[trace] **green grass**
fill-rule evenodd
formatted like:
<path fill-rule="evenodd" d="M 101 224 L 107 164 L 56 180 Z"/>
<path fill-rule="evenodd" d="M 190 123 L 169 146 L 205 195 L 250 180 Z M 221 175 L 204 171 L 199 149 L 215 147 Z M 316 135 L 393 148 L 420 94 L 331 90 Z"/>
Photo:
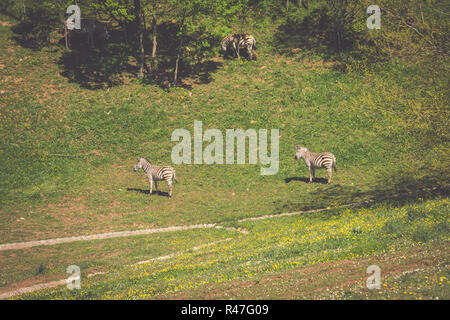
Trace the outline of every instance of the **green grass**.
<path fill-rule="evenodd" d="M 247 229 L 249 234 L 232 234 L 232 239 L 194 251 L 186 251 L 168 260 L 155 261 L 135 266 L 122 266 L 115 270 L 111 268 L 108 274 L 82 281 L 81 290 L 71 291 L 64 288 L 41 291 L 37 293 L 23 296 L 20 298 L 45 299 L 61 298 L 66 299 L 125 299 L 186 297 L 202 298 L 202 295 L 196 295 L 196 290 L 200 290 L 204 297 L 213 289 L 233 281 L 247 281 L 257 283 L 268 274 L 276 274 L 290 270 L 300 270 L 305 267 L 337 264 L 341 261 L 352 261 L 365 258 L 372 262 L 365 262 L 366 268 L 371 264 L 381 263 L 385 271 L 391 269 L 394 275 L 398 275 L 396 268 L 408 267 L 405 271 L 413 271 L 422 260 L 415 257 L 407 251 L 414 247 L 419 251 L 428 250 L 434 259 L 438 259 L 442 272 L 447 272 L 449 221 L 448 217 L 449 205 L 448 199 L 426 200 L 400 207 L 381 205 L 368 208 L 332 210 L 328 212 L 303 214 L 299 216 L 268 219 L 250 222 L 243 222 L 238 225 Z M 387 260 L 381 255 L 394 253 L 407 256 L 411 261 L 403 265 L 394 260 Z M 265 298 L 275 298 L 270 291 L 254 293 L 254 297 Z M 364 269 L 356 274 L 364 284 L 367 276 Z M 437 296 L 448 299 L 448 290 Z M 319 282 L 320 276 L 314 276 L 311 280 Z M 436 264 L 426 266 L 433 271 Z M 215 298 L 227 298 L 223 293 Z M 417 235 L 427 236 L 419 241 Z M 187 241 L 193 240 L 186 236 Z M 351 291 L 356 295 L 357 291 Z"/>
<path fill-rule="evenodd" d="M 98 272 L 108 272 L 129 264 L 134 264 L 164 255 L 168 252 L 175 252 L 192 249 L 192 247 L 225 239 L 233 234 L 233 232 L 220 230 L 190 230 L 181 232 L 156 234 L 152 235 L 113 239 L 87 241 L 17 250 L 11 250 L 0 252 L 0 258 L 8 263 L 3 265 L 0 280 L 1 286 L 4 287 L 25 281 L 31 276 L 40 282 L 45 282 L 67 278 L 66 269 L 69 265 L 76 265 L 80 267 L 83 276 Z"/>
<path fill-rule="evenodd" d="M 448 221 L 446 217 L 449 174 L 448 150 L 448 75 L 430 67 L 398 61 L 377 66 L 367 73 L 341 73 L 333 63 L 302 53 L 287 57 L 262 48 L 256 61 L 220 60 L 221 66 L 212 75 L 213 81 L 207 84 L 194 84 L 191 90 L 180 88 L 163 89 L 125 76 L 121 85 L 91 90 L 64 77 L 59 61 L 65 52 L 55 44 L 38 52 L 27 49 L 15 43 L 10 26 L 1 24 L 0 33 L 0 243 L 5 243 L 117 231 L 206 223 L 217 223 L 248 228 L 248 235 L 215 230 L 172 233 L 119 240 L 106 240 L 0 253 L 1 264 L 8 266 L 0 272 L 1 288 L 8 288 L 14 283 L 62 277 L 68 264 L 80 264 L 86 270 L 115 270 L 112 275 L 93 277 L 79 293 L 57 290 L 30 297 L 101 298 L 130 298 L 149 297 L 268 272 L 360 257 L 387 250 L 390 246 L 402 250 L 412 243 L 448 240 Z M 147 196 L 148 183 L 142 172 L 134 173 L 132 168 L 138 157 L 144 156 L 156 164 L 171 164 L 170 154 L 174 144 L 170 138 L 174 129 L 185 128 L 192 133 L 194 120 L 203 121 L 203 131 L 210 129 L 280 129 L 280 170 L 275 176 L 260 176 L 260 165 L 175 165 L 180 183 L 174 185 L 173 200 L 161 195 Z M 331 151 L 336 155 L 338 171 L 331 185 L 317 183 L 307 184 L 300 179 L 309 176 L 304 163 L 294 161 L 294 145 L 303 144 L 313 151 Z M 303 216 L 238 223 L 241 218 L 335 206 L 377 198 L 375 207 L 308 214 Z M 217 245 L 209 251 L 192 252 L 149 266 L 129 267 L 141 257 L 164 255 L 230 236 L 232 240 Z M 422 209 L 431 203 L 438 203 L 436 211 Z M 434 191 L 418 191 L 428 187 L 439 187 Z M 318 169 L 317 177 L 325 177 L 326 173 Z M 418 200 L 419 196 L 428 200 L 424 205 Z M 167 192 L 167 186 L 160 183 L 160 189 Z M 74 260 L 64 252 L 74 252 Z M 181 235 L 185 243 L 175 242 Z M 420 212 L 420 218 L 408 212 Z"/>

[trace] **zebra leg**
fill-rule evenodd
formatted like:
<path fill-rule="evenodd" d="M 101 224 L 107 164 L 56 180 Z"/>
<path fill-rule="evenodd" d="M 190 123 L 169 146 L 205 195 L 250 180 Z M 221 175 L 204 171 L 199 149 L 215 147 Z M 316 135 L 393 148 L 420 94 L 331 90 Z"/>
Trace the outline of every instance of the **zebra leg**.
<path fill-rule="evenodd" d="M 167 182 L 169 189 L 169 197 L 172 197 L 173 188 L 172 185 L 172 181 L 168 180 Z"/>
<path fill-rule="evenodd" d="M 155 192 L 157 193 L 158 192 L 157 187 L 157 181 L 154 181 L 155 185 Z"/>
<path fill-rule="evenodd" d="M 153 179 L 149 179 L 150 188 L 149 191 L 149 195 L 152 195 Z"/>
<path fill-rule="evenodd" d="M 310 179 L 309 183 L 311 183 L 312 182 L 313 174 L 312 174 L 314 169 L 310 167 L 308 167 Z"/>
<path fill-rule="evenodd" d="M 332 168 L 330 167 L 331 168 L 327 168 L 328 178 L 328 184 L 330 184 L 332 179 Z"/>

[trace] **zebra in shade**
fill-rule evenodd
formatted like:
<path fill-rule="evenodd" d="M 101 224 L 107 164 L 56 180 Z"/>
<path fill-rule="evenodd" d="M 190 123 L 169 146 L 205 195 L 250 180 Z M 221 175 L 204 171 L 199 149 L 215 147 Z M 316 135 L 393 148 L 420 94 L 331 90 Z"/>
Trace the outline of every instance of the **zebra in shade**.
<path fill-rule="evenodd" d="M 238 56 L 238 50 L 239 40 L 239 36 L 236 34 L 232 34 L 234 35 L 229 35 L 223 38 L 221 45 L 222 52 L 225 54 L 231 51 L 232 51 L 234 57 Z"/>
<path fill-rule="evenodd" d="M 150 184 L 150 195 L 152 194 L 152 190 L 153 182 L 155 183 L 155 190 L 157 193 L 157 181 L 166 181 L 168 185 L 169 189 L 169 197 L 172 197 L 172 180 L 178 182 L 176 178 L 175 171 L 172 167 L 168 166 L 158 166 L 152 165 L 149 161 L 144 158 L 139 158 L 138 162 L 134 167 L 135 172 L 141 169 L 145 172 Z"/>
<path fill-rule="evenodd" d="M 245 48 L 246 49 L 250 59 L 257 58 L 253 51 L 256 47 L 256 41 L 254 37 L 248 34 L 232 34 L 234 35 L 229 35 L 224 38 L 221 43 L 221 48 L 223 53 L 228 53 L 226 52 L 232 51 L 234 57 L 240 57 L 240 48 Z"/>
<path fill-rule="evenodd" d="M 328 176 L 328 184 L 330 184 L 332 179 L 332 168 L 337 172 L 336 163 L 336 158 L 332 153 L 328 152 L 318 153 L 314 153 L 309 150 L 305 147 L 301 146 L 296 146 L 296 150 L 294 159 L 298 159 L 302 158 L 307 166 L 309 171 L 310 179 L 309 183 L 311 183 L 315 174 L 315 169 L 326 168 Z"/>
<path fill-rule="evenodd" d="M 256 54 L 255 56 L 253 50 L 256 49 L 256 42 L 255 38 L 251 35 L 247 34 L 240 34 L 238 35 L 239 39 L 239 44 L 237 50 L 237 54 L 239 58 L 239 52 L 240 48 L 245 48 L 247 51 L 250 60 L 256 58 Z"/>

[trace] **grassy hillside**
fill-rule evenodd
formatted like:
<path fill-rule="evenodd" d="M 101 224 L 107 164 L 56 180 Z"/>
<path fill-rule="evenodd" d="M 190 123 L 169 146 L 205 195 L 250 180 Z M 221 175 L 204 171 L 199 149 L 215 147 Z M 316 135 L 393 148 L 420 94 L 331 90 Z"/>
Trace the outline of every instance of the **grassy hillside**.
<path fill-rule="evenodd" d="M 268 38 L 259 45 L 258 60 L 249 62 L 217 58 L 209 63 L 208 80 L 183 79 L 188 86 L 169 89 L 135 80 L 132 74 L 122 73 L 118 83 L 87 89 L 82 80 L 68 76 L 65 61 L 72 56 L 56 44 L 38 51 L 22 47 L 14 40 L 13 23 L 2 16 L 0 29 L 0 244 L 115 231 L 210 223 L 249 229 L 248 235 L 221 229 L 184 231 L 116 240 L 101 240 L 22 250 L 1 251 L 0 290 L 5 291 L 23 284 L 32 284 L 65 277 L 65 267 L 76 263 L 87 273 L 103 269 L 111 274 L 90 278 L 80 291 L 55 290 L 30 296 L 50 298 L 134 298 L 171 297 L 172 293 L 198 288 L 244 278 L 258 279 L 267 273 L 391 252 L 401 252 L 412 245 L 444 251 L 437 261 L 445 270 L 430 271 L 434 276 L 447 277 L 448 211 L 449 151 L 448 136 L 448 74 L 432 66 L 396 61 L 376 66 L 363 73 L 342 73 L 334 62 L 301 51 L 281 56 L 270 49 Z M 174 185 L 174 197 L 169 200 L 165 183 L 159 185 L 162 191 L 149 197 L 146 176 L 131 170 L 139 156 L 144 156 L 156 164 L 171 165 L 171 133 L 183 127 L 192 133 L 194 120 L 203 121 L 203 130 L 214 128 L 224 133 L 226 129 L 280 129 L 280 170 L 275 176 L 261 176 L 259 165 L 175 165 L 180 183 Z M 306 184 L 308 173 L 305 164 L 294 160 L 294 145 L 303 144 L 313 151 L 331 151 L 336 155 L 338 171 L 331 185 L 324 184 L 326 172 L 316 170 L 317 182 Z M 370 205 L 283 218 L 243 222 L 239 219 L 360 202 L 370 199 L 378 200 Z M 180 251 L 175 258 L 136 267 L 131 264 Z M 437 283 L 426 297 L 449 297 L 448 281 L 444 291 Z M 225 240 L 205 249 L 190 251 L 194 246 Z M 265 297 L 282 297 L 269 292 Z M 356 292 L 347 297 L 360 297 Z M 435 191 L 419 191 L 431 187 Z M 99 54 L 94 48 L 89 54 Z"/>
<path fill-rule="evenodd" d="M 34 299 L 140 299 L 144 298 L 183 299 L 223 299 L 232 298 L 249 299 L 262 298 L 266 299 L 317 298 L 323 297 L 338 298 L 449 298 L 448 240 L 449 224 L 448 218 L 449 204 L 448 199 L 435 200 L 423 200 L 418 204 L 399 207 L 380 205 L 369 208 L 333 210 L 328 212 L 239 223 L 239 227 L 248 229 L 248 234 L 215 232 L 213 236 L 208 233 L 200 235 L 196 232 L 184 232 L 162 237 L 150 237 L 127 240 L 126 246 L 133 249 L 129 252 L 116 253 L 125 243 L 120 245 L 108 243 L 88 243 L 81 245 L 62 245 L 57 249 L 29 249 L 26 256 L 33 255 L 55 257 L 55 251 L 64 252 L 73 258 L 61 257 L 64 261 L 57 265 L 51 260 L 53 272 L 64 268 L 69 261 L 74 261 L 84 270 L 81 290 L 68 290 L 64 287 L 21 296 Z M 367 267 L 374 264 L 381 267 L 383 291 L 370 291 L 365 286 Z M 153 247 L 154 243 L 163 243 L 165 251 L 173 256 L 159 260 L 148 259 L 158 257 L 162 250 Z M 86 278 L 93 267 L 109 273 Z M 202 237 L 203 247 L 193 249 L 198 240 L 198 236 Z M 10 255 L 9 261 L 19 261 L 24 257 Z M 104 257 L 105 252 L 115 253 L 114 259 Z M 102 257 L 93 258 L 92 254 L 98 255 L 98 249 L 103 253 Z M 146 263 L 139 263 L 147 253 Z M 91 253 L 86 259 L 81 252 Z M 411 276 L 421 279 L 416 283 Z M 186 250 L 186 242 L 192 248 Z M 425 281 L 429 278 L 438 282 Z M 108 270 L 99 268 L 107 266 Z"/>

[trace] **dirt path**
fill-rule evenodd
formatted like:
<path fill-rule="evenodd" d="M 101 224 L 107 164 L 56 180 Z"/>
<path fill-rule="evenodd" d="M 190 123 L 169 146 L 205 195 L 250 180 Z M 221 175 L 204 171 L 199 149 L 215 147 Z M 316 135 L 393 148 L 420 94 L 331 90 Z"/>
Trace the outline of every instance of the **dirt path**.
<path fill-rule="evenodd" d="M 0 244 L 0 251 L 18 249 L 28 248 L 36 246 L 51 245 L 78 241 L 82 241 L 125 237 L 155 233 L 181 231 L 184 230 L 204 228 L 213 228 L 231 230 L 237 231 L 241 233 L 248 233 L 247 229 L 220 226 L 217 222 L 210 224 L 202 224 L 182 226 L 177 226 L 162 228 L 148 229 L 129 231 L 121 231 L 90 235 L 59 238 L 43 240 L 32 241 Z M 337 209 L 359 205 L 375 202 L 378 200 L 371 199 L 362 202 L 346 204 L 340 206 L 317 209 L 287 213 L 246 218 L 238 220 L 236 222 L 241 222 L 274 218 L 297 215 L 315 212 L 325 211 L 333 209 Z M 450 186 L 449 184 L 442 187 L 425 188 L 418 191 L 432 191 L 441 188 L 446 188 Z M 406 194 L 413 194 L 412 190 L 411 192 L 407 192 L 391 195 L 385 198 L 394 198 Z"/>
<path fill-rule="evenodd" d="M 40 290 L 52 288 L 63 285 L 67 284 L 67 279 L 63 279 L 61 280 L 53 281 L 20 288 L 13 290 L 0 293 L 0 300 L 7 299 L 24 294 L 29 293 Z M 133 264 L 134 265 L 148 264 L 154 261 L 166 260 L 180 255 L 188 251 L 197 251 L 203 248 L 215 245 L 216 244 L 232 240 L 232 238 L 228 238 L 208 243 L 193 247 L 187 250 L 182 251 L 173 253 L 168 255 L 158 257 L 143 261 Z M 97 275 L 107 274 L 109 272 L 93 272 L 95 273 L 88 274 L 86 278 L 90 278 Z"/>
<path fill-rule="evenodd" d="M 4 244 L 0 244 L 0 251 L 8 250 L 21 249 L 37 246 L 53 245 L 71 242 L 82 241 L 105 239 L 123 237 L 152 234 L 155 233 L 180 231 L 193 229 L 210 228 L 225 229 L 235 231 L 242 233 L 247 233 L 248 231 L 244 229 L 221 226 L 215 223 L 211 224 L 204 224 L 181 226 L 176 226 L 164 228 L 146 229 L 130 231 L 123 231 L 106 233 L 90 235 L 69 237 L 23 242 Z"/>
<path fill-rule="evenodd" d="M 39 284 L 28 287 L 21 288 L 11 291 L 0 294 L 0 300 L 4 299 L 8 299 L 19 295 L 28 293 L 40 290 L 57 287 L 58 286 L 66 284 L 66 279 L 62 279 L 64 280 L 59 280 L 46 283 Z"/>

